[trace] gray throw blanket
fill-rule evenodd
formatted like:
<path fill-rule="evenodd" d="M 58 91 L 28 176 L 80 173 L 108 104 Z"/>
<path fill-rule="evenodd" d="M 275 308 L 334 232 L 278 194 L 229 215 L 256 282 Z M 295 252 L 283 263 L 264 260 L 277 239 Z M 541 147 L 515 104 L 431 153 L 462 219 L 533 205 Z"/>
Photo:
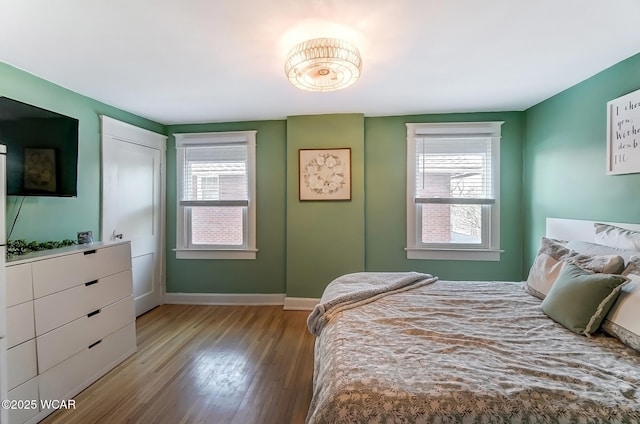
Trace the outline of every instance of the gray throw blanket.
<path fill-rule="evenodd" d="M 341 276 L 332 281 L 326 288 L 319 304 L 315 306 L 307 320 L 308 329 L 313 334 L 318 336 L 326 324 L 340 311 L 351 309 L 360 305 L 372 302 L 390 294 L 402 292 L 435 282 L 438 278 L 431 275 L 414 272 L 399 272 L 393 273 L 371 272 L 360 272 Z"/>

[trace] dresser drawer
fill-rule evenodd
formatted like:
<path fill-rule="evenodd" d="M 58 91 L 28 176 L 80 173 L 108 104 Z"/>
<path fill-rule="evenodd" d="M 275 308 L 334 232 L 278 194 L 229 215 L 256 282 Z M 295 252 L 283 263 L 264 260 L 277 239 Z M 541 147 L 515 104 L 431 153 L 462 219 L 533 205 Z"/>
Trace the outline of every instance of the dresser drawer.
<path fill-rule="evenodd" d="M 98 311 L 94 315 L 82 317 L 36 338 L 37 344 L 38 368 L 40 373 L 83 350 L 128 324 L 134 322 L 135 318 L 133 313 L 134 303 L 132 295 Z"/>
<path fill-rule="evenodd" d="M 15 346 L 35 337 L 33 307 L 33 301 L 29 301 L 21 304 L 15 305 L 6 309 L 7 343 L 7 349 Z"/>
<path fill-rule="evenodd" d="M 28 341 L 8 349 L 6 354 L 7 358 L 7 386 L 9 391 L 37 375 L 36 348 L 35 338 Z"/>
<path fill-rule="evenodd" d="M 34 300 L 36 336 L 39 336 L 58 327 L 117 301 L 132 295 L 131 270 L 127 270 L 117 274 L 98 279 L 88 285 L 84 284 Z"/>
<path fill-rule="evenodd" d="M 8 418 L 9 424 L 23 423 L 39 413 L 40 409 L 38 391 L 38 378 L 34 378 L 30 380 L 8 392 L 8 400 L 13 401 L 27 401 L 29 408 L 17 409 L 12 409 L 8 410 Z M 36 401 L 37 405 L 31 404 L 31 401 Z"/>
<path fill-rule="evenodd" d="M 39 390 L 41 399 L 68 399 L 74 396 L 109 370 L 135 352 L 136 348 L 136 342 L 135 323 L 132 323 L 105 338 L 98 344 L 90 348 L 86 348 L 77 354 L 39 375 Z"/>
<path fill-rule="evenodd" d="M 131 268 L 130 246 L 128 243 L 119 245 L 76 253 L 33 262 L 32 264 L 34 297 L 38 298 L 105 277 Z"/>
<path fill-rule="evenodd" d="M 33 300 L 32 275 L 30 263 L 11 266 L 7 266 L 5 269 L 6 273 L 6 306 L 8 307 L 28 301 Z"/>

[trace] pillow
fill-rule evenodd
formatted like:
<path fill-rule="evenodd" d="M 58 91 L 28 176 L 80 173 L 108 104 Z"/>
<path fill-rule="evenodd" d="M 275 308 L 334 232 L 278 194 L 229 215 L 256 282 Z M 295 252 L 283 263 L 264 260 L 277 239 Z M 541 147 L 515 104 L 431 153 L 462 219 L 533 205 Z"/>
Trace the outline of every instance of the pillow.
<path fill-rule="evenodd" d="M 640 251 L 640 232 L 629 230 L 606 224 L 598 223 L 594 223 L 595 234 L 595 238 L 598 243 L 623 249 Z"/>
<path fill-rule="evenodd" d="M 542 309 L 544 313 L 573 332 L 589 336 L 597 330 L 618 296 L 623 284 L 629 281 L 626 277 L 619 275 L 592 273 L 572 264 L 567 264 L 560 272 L 557 279 L 542 303 Z"/>
<path fill-rule="evenodd" d="M 580 253 L 591 255 L 617 255 L 622 257 L 625 261 L 625 263 L 629 261 L 632 256 L 638 256 L 640 253 L 636 250 L 627 250 L 619 248 L 583 241 L 579 241 L 571 240 L 566 243 L 566 247 L 569 249 L 574 250 Z"/>
<path fill-rule="evenodd" d="M 623 287 L 618 298 L 603 322 L 602 327 L 604 332 L 616 338 L 628 346 L 640 352 L 640 257 L 636 256 L 631 258 L 628 265 L 623 272 L 631 281 Z"/>
<path fill-rule="evenodd" d="M 560 272 L 566 263 L 573 263 L 584 269 L 596 272 L 614 274 L 621 272 L 624 266 L 624 261 L 622 257 L 615 255 L 593 255 L 581 254 L 566 247 L 562 241 L 542 237 L 538 253 L 531 268 L 526 282 L 524 286 L 526 291 L 530 294 L 540 299 L 544 299 L 554 283 Z"/>

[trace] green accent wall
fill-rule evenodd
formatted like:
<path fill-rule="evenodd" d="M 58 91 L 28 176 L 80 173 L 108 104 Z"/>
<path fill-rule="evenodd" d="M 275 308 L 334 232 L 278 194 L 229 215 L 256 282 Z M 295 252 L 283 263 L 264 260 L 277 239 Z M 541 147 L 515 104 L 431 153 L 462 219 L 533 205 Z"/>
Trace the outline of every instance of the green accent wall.
<path fill-rule="evenodd" d="M 623 61 L 527 110 L 526 115 L 526 140 L 524 154 L 524 223 L 525 233 L 523 279 L 526 275 L 537 251 L 540 237 L 544 235 L 546 217 L 568 218 L 622 222 L 640 222 L 640 174 L 606 175 L 606 106 L 607 102 L 640 88 L 640 53 Z"/>
<path fill-rule="evenodd" d="M 327 284 L 341 274 L 363 271 L 423 271 L 448 279 L 520 280 L 522 264 L 522 154 L 524 127 L 524 112 L 506 112 L 364 118 L 363 114 L 343 114 L 292 116 L 283 121 L 263 121 L 170 126 L 169 133 L 257 130 L 257 242 L 259 251 L 256 260 L 177 260 L 175 256 L 176 204 L 175 145 L 173 137 L 169 138 L 167 158 L 167 293 L 286 293 L 287 297 L 319 298 Z M 408 260 L 404 251 L 406 232 L 406 122 L 441 122 L 503 121 L 501 148 L 501 246 L 504 251 L 500 262 L 464 261 Z M 299 201 L 298 149 L 351 148 L 352 182 L 352 198 L 348 201 Z"/>
<path fill-rule="evenodd" d="M 274 294 L 285 293 L 285 224 L 286 220 L 285 199 L 286 175 L 286 120 L 268 121 L 180 125 L 168 126 L 170 135 L 167 148 L 167 235 L 166 257 L 167 293 L 251 293 Z M 174 133 L 241 131 L 256 130 L 256 178 L 257 212 L 256 221 L 257 229 L 256 238 L 258 251 L 256 260 L 198 260 L 176 259 L 174 249 L 176 245 L 176 156 Z"/>
<path fill-rule="evenodd" d="M 365 118 L 366 242 L 366 271 L 414 271 L 430 273 L 443 279 L 454 280 L 496 280 L 519 281 L 521 272 L 522 225 L 521 220 L 522 184 L 522 153 L 524 126 L 523 113 L 519 112 L 494 113 L 444 114 Z M 408 260 L 404 249 L 406 245 L 406 123 L 449 122 L 472 122 L 476 121 L 504 121 L 500 146 L 501 160 L 500 188 L 501 194 L 500 220 L 501 224 L 501 247 L 504 251 L 499 262 L 473 261 Z"/>
<path fill-rule="evenodd" d="M 335 115 L 295 116 L 287 118 L 287 233 L 286 292 L 288 297 L 320 297 L 327 284 L 339 275 L 365 270 L 365 192 L 364 171 L 365 165 L 364 116 L 360 114 L 341 114 Z M 351 148 L 351 201 L 300 201 L 298 191 L 298 149 L 319 149 L 324 148 Z"/>
<path fill-rule="evenodd" d="M 0 96 L 5 96 L 29 104 L 79 119 L 78 195 L 74 198 L 26 197 L 10 239 L 22 239 L 40 241 L 76 239 L 78 231 L 91 230 L 96 241 L 100 236 L 100 207 L 101 203 L 100 162 L 100 126 L 99 115 L 105 115 L 162 134 L 167 134 L 164 126 L 89 98 L 49 82 L 8 65 L 0 62 Z M 7 235 L 10 230 L 22 197 L 9 196 L 7 200 Z"/>

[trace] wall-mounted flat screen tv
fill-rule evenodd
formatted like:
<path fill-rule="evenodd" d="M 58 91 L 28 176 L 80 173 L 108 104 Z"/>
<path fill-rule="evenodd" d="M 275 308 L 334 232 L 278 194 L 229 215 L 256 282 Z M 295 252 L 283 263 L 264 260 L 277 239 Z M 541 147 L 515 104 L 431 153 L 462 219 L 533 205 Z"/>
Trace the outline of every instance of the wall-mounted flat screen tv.
<path fill-rule="evenodd" d="M 74 118 L 5 97 L 0 97 L 0 144 L 7 145 L 7 166 L 6 170 L 7 188 L 7 195 L 20 196 L 42 196 L 73 197 L 77 196 L 78 129 L 79 121 Z"/>

